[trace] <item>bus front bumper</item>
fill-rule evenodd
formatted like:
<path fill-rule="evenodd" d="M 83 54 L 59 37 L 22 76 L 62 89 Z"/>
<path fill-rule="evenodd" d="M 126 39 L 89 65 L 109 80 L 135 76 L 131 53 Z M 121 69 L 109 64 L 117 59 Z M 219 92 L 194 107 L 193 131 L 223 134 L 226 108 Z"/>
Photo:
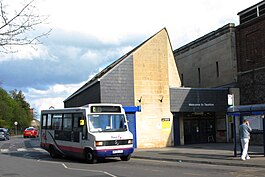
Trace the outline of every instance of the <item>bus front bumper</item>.
<path fill-rule="evenodd" d="M 134 150 L 134 148 L 129 148 L 123 149 L 125 148 L 122 148 L 118 149 L 109 149 L 95 150 L 97 157 L 115 157 L 126 156 L 132 154 Z"/>

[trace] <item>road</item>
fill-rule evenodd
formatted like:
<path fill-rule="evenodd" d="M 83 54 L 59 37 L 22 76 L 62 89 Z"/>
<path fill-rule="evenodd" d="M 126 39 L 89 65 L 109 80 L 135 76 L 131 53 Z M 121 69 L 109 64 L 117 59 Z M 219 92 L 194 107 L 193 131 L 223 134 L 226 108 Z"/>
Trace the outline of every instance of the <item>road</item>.
<path fill-rule="evenodd" d="M 259 176 L 265 176 L 265 169 L 259 168 L 246 168 L 215 165 L 210 165 L 195 163 L 169 162 L 165 161 L 146 160 L 133 158 L 127 162 L 121 161 L 118 159 L 108 159 L 95 164 L 89 164 L 77 159 L 52 159 L 46 151 L 42 150 L 39 146 L 39 139 L 24 139 L 21 137 L 12 138 L 8 141 L 0 141 L 0 177 L 28 177 L 32 176 L 41 177 L 54 176 L 61 177 L 68 177 L 72 176 L 79 177 L 151 177 L 160 177 L 165 176 L 170 177 L 195 176 L 193 177 L 213 176 L 217 177 L 222 176 L 230 177 L 250 176 L 248 177 Z"/>

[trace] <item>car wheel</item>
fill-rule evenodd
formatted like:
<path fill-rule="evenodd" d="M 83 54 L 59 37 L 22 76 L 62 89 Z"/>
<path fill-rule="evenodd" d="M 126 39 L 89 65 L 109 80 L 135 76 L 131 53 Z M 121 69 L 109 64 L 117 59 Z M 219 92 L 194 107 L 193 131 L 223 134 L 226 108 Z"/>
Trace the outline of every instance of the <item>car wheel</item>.
<path fill-rule="evenodd" d="M 122 156 L 119 158 L 123 161 L 129 161 L 131 157 L 131 154 L 130 154 L 126 156 Z"/>

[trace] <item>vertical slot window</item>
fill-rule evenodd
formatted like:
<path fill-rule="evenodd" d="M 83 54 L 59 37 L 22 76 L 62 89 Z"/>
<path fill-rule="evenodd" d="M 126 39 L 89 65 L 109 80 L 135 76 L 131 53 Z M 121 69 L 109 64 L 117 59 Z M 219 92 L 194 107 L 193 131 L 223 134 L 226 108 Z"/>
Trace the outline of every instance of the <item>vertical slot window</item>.
<path fill-rule="evenodd" d="M 182 72 L 181 77 L 181 87 L 185 86 L 184 85 L 184 76 Z"/>
<path fill-rule="evenodd" d="M 219 70 L 219 64 L 220 63 L 216 62 L 216 75 L 218 79 L 220 75 Z"/>
<path fill-rule="evenodd" d="M 198 68 L 198 83 L 200 87 L 201 85 L 201 70 L 202 69 Z"/>

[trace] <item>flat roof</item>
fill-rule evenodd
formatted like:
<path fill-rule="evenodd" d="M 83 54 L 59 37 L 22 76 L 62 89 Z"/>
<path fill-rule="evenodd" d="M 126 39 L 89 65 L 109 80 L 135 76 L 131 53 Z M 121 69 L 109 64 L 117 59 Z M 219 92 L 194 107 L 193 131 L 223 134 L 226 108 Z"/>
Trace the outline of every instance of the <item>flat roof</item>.
<path fill-rule="evenodd" d="M 231 28 L 235 28 L 235 24 L 233 23 L 228 23 L 220 28 L 205 35 L 185 45 L 179 48 L 174 50 L 173 52 L 174 56 L 176 53 L 177 55 L 183 53 L 192 48 L 194 48 L 200 45 L 210 41 L 211 40 L 215 39 L 227 33 L 229 33 Z"/>
<path fill-rule="evenodd" d="M 253 10 L 253 8 L 257 8 L 257 6 L 259 6 L 263 4 L 265 4 L 265 1 L 262 1 L 248 8 L 246 8 L 246 9 L 239 12 L 238 12 L 237 16 L 238 14 L 239 16 L 244 14 L 245 13 L 246 13 L 251 10 Z"/>
<path fill-rule="evenodd" d="M 228 113 L 243 112 L 262 112 L 264 111 L 265 113 L 265 104 L 256 104 L 254 105 L 249 105 L 233 106 L 229 107 L 227 110 Z"/>

